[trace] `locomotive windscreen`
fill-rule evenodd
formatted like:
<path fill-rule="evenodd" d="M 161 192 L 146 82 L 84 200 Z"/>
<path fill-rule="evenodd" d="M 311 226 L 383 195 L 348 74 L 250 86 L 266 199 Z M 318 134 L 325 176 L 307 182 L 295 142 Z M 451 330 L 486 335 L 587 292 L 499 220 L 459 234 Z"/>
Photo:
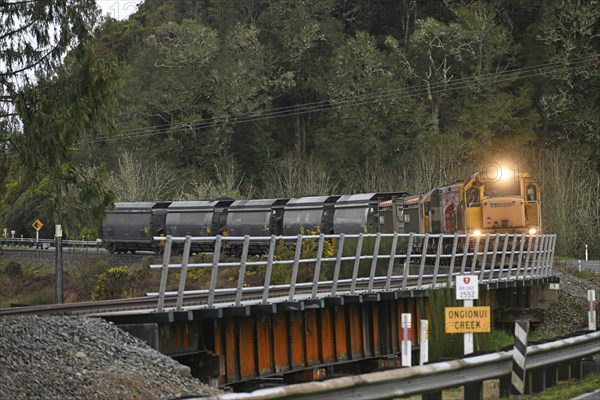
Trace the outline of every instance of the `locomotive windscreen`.
<path fill-rule="evenodd" d="M 501 179 L 496 181 L 484 183 L 485 196 L 488 197 L 518 196 L 520 196 L 520 183 L 518 180 L 510 179 Z"/>

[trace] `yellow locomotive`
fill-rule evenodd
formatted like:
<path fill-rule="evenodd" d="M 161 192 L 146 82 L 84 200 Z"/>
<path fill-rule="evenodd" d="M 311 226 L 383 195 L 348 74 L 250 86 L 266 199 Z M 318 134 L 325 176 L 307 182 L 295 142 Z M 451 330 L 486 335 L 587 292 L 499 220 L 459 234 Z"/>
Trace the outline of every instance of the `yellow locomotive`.
<path fill-rule="evenodd" d="M 404 197 L 402 211 L 405 232 L 432 233 L 469 233 L 476 235 L 491 233 L 524 233 L 532 235 L 541 232 L 540 199 L 540 190 L 538 182 L 527 173 L 511 170 L 498 168 L 494 175 L 483 172 L 473 174 L 464 181 L 436 188 L 425 194 Z"/>

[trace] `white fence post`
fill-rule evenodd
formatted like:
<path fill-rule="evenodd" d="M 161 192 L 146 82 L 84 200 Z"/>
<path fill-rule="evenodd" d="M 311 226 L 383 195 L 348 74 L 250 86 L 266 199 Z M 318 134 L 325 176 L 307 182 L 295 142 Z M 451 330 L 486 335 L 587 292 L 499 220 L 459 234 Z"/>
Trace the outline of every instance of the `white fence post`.
<path fill-rule="evenodd" d="M 423 365 L 429 361 L 428 356 L 428 336 L 429 332 L 428 327 L 428 320 L 423 320 L 422 318 L 420 328 L 420 357 L 419 361 L 420 365 Z"/>
<path fill-rule="evenodd" d="M 412 339 L 411 330 L 412 326 L 410 313 L 402 313 L 401 319 L 402 323 L 402 367 L 412 367 Z"/>
<path fill-rule="evenodd" d="M 474 352 L 474 336 L 473 332 L 463 333 L 464 353 L 465 356 Z M 468 299 L 463 301 L 463 307 L 467 308 L 472 307 L 473 307 L 473 300 Z"/>

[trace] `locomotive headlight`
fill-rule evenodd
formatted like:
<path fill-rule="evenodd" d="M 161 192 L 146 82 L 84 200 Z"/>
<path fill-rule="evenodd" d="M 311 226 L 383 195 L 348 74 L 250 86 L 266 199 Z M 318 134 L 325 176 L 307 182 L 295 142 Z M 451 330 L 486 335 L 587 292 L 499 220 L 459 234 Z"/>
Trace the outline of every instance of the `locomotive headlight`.
<path fill-rule="evenodd" d="M 479 236 L 481 235 L 481 231 L 479 230 L 474 230 L 473 233 L 474 236 Z"/>
<path fill-rule="evenodd" d="M 535 235 L 537 233 L 537 229 L 533 228 L 529 229 L 529 234 L 531 235 Z"/>

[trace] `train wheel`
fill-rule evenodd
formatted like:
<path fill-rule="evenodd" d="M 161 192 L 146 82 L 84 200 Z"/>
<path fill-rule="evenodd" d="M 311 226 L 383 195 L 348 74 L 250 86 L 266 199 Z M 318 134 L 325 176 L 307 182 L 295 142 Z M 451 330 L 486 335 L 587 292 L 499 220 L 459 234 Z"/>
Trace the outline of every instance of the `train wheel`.
<path fill-rule="evenodd" d="M 115 252 L 115 245 L 113 244 L 109 244 L 107 247 L 107 249 L 110 254 L 114 254 Z"/>

